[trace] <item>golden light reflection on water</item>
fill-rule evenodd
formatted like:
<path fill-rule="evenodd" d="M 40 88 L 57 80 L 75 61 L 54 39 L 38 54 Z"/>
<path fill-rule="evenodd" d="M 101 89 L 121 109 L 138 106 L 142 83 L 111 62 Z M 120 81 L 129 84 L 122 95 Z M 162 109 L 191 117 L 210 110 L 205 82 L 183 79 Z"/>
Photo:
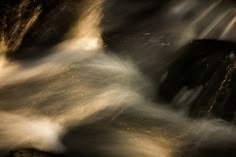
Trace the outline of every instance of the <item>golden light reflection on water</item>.
<path fill-rule="evenodd" d="M 102 17 L 102 13 L 101 13 L 103 0 L 93 1 L 88 0 L 83 6 L 82 9 L 80 17 L 78 21 L 75 25 L 74 27 L 65 37 L 70 39 L 74 39 L 73 45 L 70 45 L 71 48 L 78 48 L 84 50 L 94 50 L 102 47 L 101 33 L 100 22 Z"/>
<path fill-rule="evenodd" d="M 41 149 L 47 149 L 51 148 L 62 149 L 59 145 L 56 145 L 61 134 L 60 124 L 66 125 L 74 125 L 103 110 L 109 107 L 115 108 L 122 104 L 126 104 L 126 101 L 134 102 L 138 100 L 136 93 L 127 88 L 127 84 L 124 84 L 126 88 L 119 86 L 121 85 L 101 90 L 97 96 L 90 97 L 88 102 L 78 104 L 80 98 L 88 96 L 91 92 L 90 89 L 82 91 L 84 95 L 80 95 L 77 88 L 81 87 L 79 83 L 83 84 L 91 78 L 89 76 L 88 80 L 83 80 L 80 82 L 76 82 L 78 78 L 72 79 L 75 83 L 73 87 L 74 93 L 70 93 L 71 98 L 76 97 L 75 101 L 68 103 L 71 107 L 67 110 L 63 110 L 65 114 L 50 119 L 34 116 L 33 111 L 31 111 L 30 117 L 25 110 L 23 113 L 8 113 L 0 112 L 0 119 L 5 120 L 0 127 L 0 135 L 6 135 L 7 140 L 5 140 L 2 144 L 0 140 L 0 145 L 6 145 L 6 141 L 8 141 L 10 145 L 21 145 L 24 143 L 15 143 L 15 139 L 18 138 L 18 142 L 25 142 L 24 140 L 32 141 L 32 144 Z M 93 4 L 83 13 L 75 26 L 65 37 L 67 40 L 57 47 L 59 53 L 47 59 L 41 61 L 43 66 L 28 68 L 27 70 L 18 68 L 10 70 L 6 68 L 6 61 L 4 58 L 0 58 L 0 70 L 4 69 L 0 74 L 0 82 L 7 80 L 8 83 L 20 81 L 36 76 L 38 79 L 42 79 L 42 75 L 50 73 L 54 73 L 54 75 L 63 71 L 62 68 L 64 62 L 67 65 L 66 61 L 74 58 L 73 53 L 85 53 L 80 56 L 75 56 L 76 61 L 86 56 L 85 54 L 92 52 L 97 53 L 102 51 L 94 51 L 102 48 L 101 31 L 99 24 L 102 16 L 101 13 L 101 6 L 102 1 L 89 1 L 87 2 Z M 155 137 L 143 136 L 143 134 L 128 134 L 118 137 L 125 140 L 127 148 L 123 147 L 123 149 L 131 152 L 135 152 L 149 156 L 156 156 L 159 152 L 161 156 L 168 157 L 171 152 L 162 148 L 171 146 L 171 144 L 165 141 L 161 141 Z M 128 79 L 133 69 L 126 68 L 131 66 L 121 67 L 125 64 L 118 62 L 114 59 L 109 58 L 106 60 L 101 60 L 101 63 L 95 64 L 90 63 L 90 67 L 95 65 L 98 71 L 99 67 L 109 73 L 122 74 L 122 76 L 127 75 Z M 26 25 L 24 30 L 17 38 L 16 45 L 11 48 L 15 49 L 21 42 L 24 35 L 37 18 L 40 13 L 40 9 L 35 12 L 33 17 Z M 224 17 L 228 15 L 228 11 L 211 24 L 204 30 L 201 36 L 205 37 Z M 219 1 L 202 13 L 192 26 L 196 24 L 208 15 L 221 1 Z M 0 51 L 6 51 L 7 47 L 5 40 L 1 36 L 0 47 Z M 235 23 L 236 19 L 234 17 L 224 31 L 226 33 L 230 31 Z M 96 84 L 100 80 L 102 85 L 103 81 L 100 77 L 96 78 L 94 73 L 90 73 L 96 80 Z M 59 82 L 56 87 L 66 86 L 66 81 L 62 80 L 63 83 Z M 194 32 L 188 31 L 190 38 Z M 30 135 L 29 139 L 25 138 L 25 134 Z M 120 81 L 128 82 L 130 81 L 117 79 Z M 69 87 L 64 89 L 65 90 L 69 91 Z M 117 150 L 121 151 L 119 145 Z M 177 8 L 177 12 L 182 10 Z M 73 52 L 70 54 L 64 52 Z M 70 77 L 74 77 L 74 73 L 73 76 L 67 76 Z M 12 78 L 8 76 L 15 76 Z M 40 143 L 33 143 L 34 141 Z M 80 77 L 82 74 L 78 74 Z M 186 38 L 186 33 L 184 37 Z"/>
<path fill-rule="evenodd" d="M 236 15 L 235 15 L 226 27 L 221 36 L 221 38 L 222 38 L 226 37 L 235 26 L 236 22 Z M 233 12 L 236 13 L 236 10 Z"/>

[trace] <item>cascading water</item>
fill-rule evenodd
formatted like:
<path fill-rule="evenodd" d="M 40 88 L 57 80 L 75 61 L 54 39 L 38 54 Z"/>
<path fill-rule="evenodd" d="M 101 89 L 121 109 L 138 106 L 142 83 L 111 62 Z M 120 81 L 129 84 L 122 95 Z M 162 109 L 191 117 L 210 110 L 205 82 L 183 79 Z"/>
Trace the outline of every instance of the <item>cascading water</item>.
<path fill-rule="evenodd" d="M 177 2 L 173 0 L 165 1 L 141 1 L 137 2 L 124 0 L 96 1 L 92 0 L 48 1 L 37 1 L 22 0 L 18 1 L 6 1 L 0 2 L 2 16 L 0 34 L 0 150 L 4 152 L 14 149 L 29 148 L 52 152 L 65 152 L 72 156 L 106 156 L 125 157 L 129 156 L 144 157 L 153 157 L 158 155 L 163 157 L 182 156 L 201 156 L 199 149 L 205 149 L 209 146 L 223 143 L 227 146 L 236 141 L 230 125 L 206 121 L 193 121 L 180 116 L 171 110 L 160 105 L 160 100 L 155 94 L 167 68 L 174 59 L 180 55 L 175 51 L 190 41 L 196 39 L 214 38 L 219 39 L 235 39 L 235 4 L 230 1 L 212 1 L 182 0 Z M 179 99 L 185 100 L 186 93 Z M 77 130 L 75 136 L 73 133 L 73 129 Z M 187 152 L 190 149 L 196 150 L 192 152 Z M 193 141 L 197 141 L 196 147 Z"/>

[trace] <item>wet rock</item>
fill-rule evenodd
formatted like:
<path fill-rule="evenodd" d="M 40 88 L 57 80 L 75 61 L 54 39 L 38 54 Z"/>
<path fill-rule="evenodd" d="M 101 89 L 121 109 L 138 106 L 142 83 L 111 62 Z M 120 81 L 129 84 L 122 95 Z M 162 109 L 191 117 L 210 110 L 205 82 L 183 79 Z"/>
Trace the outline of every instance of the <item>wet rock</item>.
<path fill-rule="evenodd" d="M 44 51 L 43 50 L 58 43 L 59 42 L 64 39 L 65 34 L 67 33 L 75 22 L 77 22 L 77 18 L 79 10 L 82 0 L 78 1 L 73 0 L 71 1 L 63 1 L 51 0 L 47 1 L 31 0 L 2 0 L 0 3 L 0 13 L 1 17 L 0 22 L 0 44 L 1 48 L 4 47 L 4 51 L 0 49 L 0 53 L 6 53 L 9 59 L 22 59 L 42 56 Z M 35 51 L 40 47 L 41 51 Z"/>
<path fill-rule="evenodd" d="M 185 46 L 179 50 L 179 56 L 173 64 L 168 69 L 168 73 L 160 87 L 159 95 L 166 101 L 175 103 L 175 107 L 185 110 L 189 115 L 194 117 L 211 116 L 222 118 L 229 121 L 234 121 L 234 114 L 236 110 L 235 103 L 236 102 L 234 94 L 236 89 L 235 52 L 236 54 L 236 43 L 228 41 L 213 40 L 209 40 L 195 40 Z"/>
<path fill-rule="evenodd" d="M 21 150 L 11 151 L 7 157 L 62 157 L 61 155 L 57 155 L 46 152 L 36 150 L 32 149 L 25 149 Z"/>

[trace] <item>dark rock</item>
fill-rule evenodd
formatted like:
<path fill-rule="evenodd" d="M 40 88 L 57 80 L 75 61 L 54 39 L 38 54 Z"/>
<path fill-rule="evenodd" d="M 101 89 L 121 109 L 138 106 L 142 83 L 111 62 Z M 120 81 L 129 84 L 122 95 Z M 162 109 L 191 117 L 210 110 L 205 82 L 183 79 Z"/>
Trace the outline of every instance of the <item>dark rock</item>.
<path fill-rule="evenodd" d="M 161 84 L 159 93 L 162 98 L 166 101 L 170 102 L 174 101 L 174 98 L 177 102 L 176 97 L 181 90 L 185 87 L 189 91 L 193 90 L 200 87 L 202 88 L 201 92 L 193 100 L 191 97 L 191 95 L 187 98 L 181 103 L 186 103 L 186 99 L 192 99 L 190 103 L 188 107 L 188 111 L 190 115 L 195 117 L 208 116 L 215 116 L 226 120 L 233 121 L 234 117 L 234 113 L 236 109 L 234 95 L 236 88 L 235 80 L 236 78 L 235 63 L 236 43 L 228 41 L 212 40 L 195 40 L 190 43 L 179 50 L 179 56 L 173 64 L 169 67 L 167 76 Z M 179 97 L 178 99 L 183 99 L 183 97 Z"/>
<path fill-rule="evenodd" d="M 11 151 L 7 157 L 63 157 L 60 155 L 58 155 L 46 152 L 40 151 L 33 149 L 23 149 L 21 150 Z"/>

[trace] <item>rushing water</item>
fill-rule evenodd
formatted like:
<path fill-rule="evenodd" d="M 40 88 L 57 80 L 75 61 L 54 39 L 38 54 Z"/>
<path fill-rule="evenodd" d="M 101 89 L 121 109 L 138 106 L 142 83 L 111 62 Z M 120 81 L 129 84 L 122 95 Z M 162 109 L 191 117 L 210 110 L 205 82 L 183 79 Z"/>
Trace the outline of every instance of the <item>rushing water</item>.
<path fill-rule="evenodd" d="M 229 39 L 235 40 L 235 4 L 230 1 L 211 1 L 207 2 L 194 0 L 168 1 L 137 1 L 117 0 L 97 1 L 89 0 L 51 1 L 45 2 L 22 0 L 18 2 L 8 1 L 0 2 L 2 9 L 2 15 L 0 31 L 0 51 L 1 55 L 0 68 L 0 148 L 3 152 L 21 148 L 33 148 L 45 151 L 67 153 L 71 156 L 110 156 L 119 157 L 134 156 L 138 157 L 145 156 L 150 157 L 159 156 L 163 157 L 182 156 L 201 156 L 204 151 L 198 153 L 198 149 L 208 150 L 208 146 L 227 148 L 236 142 L 235 136 L 230 125 L 218 122 L 200 121 L 193 121 L 179 115 L 170 109 L 158 105 L 158 101 L 153 102 L 159 82 L 168 65 L 176 56 L 175 51 L 192 39 L 203 38 Z M 229 150 L 230 153 L 235 155 L 235 151 Z M 214 155 L 214 151 L 206 152 Z M 192 148 L 193 152 L 189 152 Z"/>

